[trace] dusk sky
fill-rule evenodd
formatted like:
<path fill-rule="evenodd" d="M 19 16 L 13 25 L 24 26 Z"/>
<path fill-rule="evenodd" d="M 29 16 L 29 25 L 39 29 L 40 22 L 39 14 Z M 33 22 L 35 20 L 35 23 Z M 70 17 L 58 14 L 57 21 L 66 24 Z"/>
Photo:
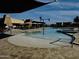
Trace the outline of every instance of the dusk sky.
<path fill-rule="evenodd" d="M 50 18 L 51 22 L 50 20 L 50 23 L 60 22 L 67 21 L 68 22 L 69 21 L 73 21 L 74 17 L 79 16 L 79 0 L 57 0 L 57 2 L 53 2 L 47 5 L 37 8 L 24 12 L 20 13 L 11 14 L 10 13 L 11 17 L 18 19 L 28 19 L 29 18 L 35 20 L 39 20 L 37 21 L 41 20 L 39 18 L 40 16 L 44 18 L 45 19 Z M 36 0 L 38 1 L 46 3 L 54 0 Z M 3 14 L 0 14 L 0 16 L 1 18 Z M 48 21 L 44 21 L 47 22 L 48 24 Z"/>

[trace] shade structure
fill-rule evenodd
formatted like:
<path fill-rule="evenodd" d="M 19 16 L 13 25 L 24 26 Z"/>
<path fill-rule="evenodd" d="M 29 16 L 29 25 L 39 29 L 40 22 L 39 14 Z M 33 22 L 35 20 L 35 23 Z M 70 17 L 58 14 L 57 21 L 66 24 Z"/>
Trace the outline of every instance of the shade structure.
<path fill-rule="evenodd" d="M 46 4 L 49 4 L 47 3 L 39 2 L 35 0 L 0 0 L 0 13 L 19 13 L 29 10 L 33 9 L 37 7 L 42 6 Z"/>

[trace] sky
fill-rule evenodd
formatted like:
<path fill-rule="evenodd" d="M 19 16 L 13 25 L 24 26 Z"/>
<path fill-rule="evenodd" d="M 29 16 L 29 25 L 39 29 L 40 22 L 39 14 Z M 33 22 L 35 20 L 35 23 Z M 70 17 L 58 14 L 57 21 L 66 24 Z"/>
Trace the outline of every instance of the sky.
<path fill-rule="evenodd" d="M 44 6 L 33 9 L 25 12 L 19 13 L 10 14 L 11 17 L 18 19 L 27 19 L 31 18 L 29 19 L 40 21 L 39 17 L 41 16 L 44 20 L 45 19 L 45 22 L 48 23 L 62 22 L 67 21 L 65 22 L 69 22 L 73 21 L 74 18 L 79 15 L 79 0 L 58 0 L 55 2 L 53 2 Z M 54 0 L 36 0 L 38 1 L 46 3 Z M 0 17 L 1 17 L 5 14 L 3 14 L 1 12 Z M 49 19 L 50 17 L 50 22 L 46 20 L 47 19 Z"/>

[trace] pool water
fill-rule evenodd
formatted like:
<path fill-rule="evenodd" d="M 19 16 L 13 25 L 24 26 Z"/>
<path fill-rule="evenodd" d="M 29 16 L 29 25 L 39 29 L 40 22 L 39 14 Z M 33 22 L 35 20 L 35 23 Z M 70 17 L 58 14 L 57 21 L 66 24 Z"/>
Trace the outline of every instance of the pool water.
<path fill-rule="evenodd" d="M 58 33 L 57 31 L 58 29 L 49 28 L 45 28 L 44 30 L 44 34 L 43 35 L 43 30 L 38 32 L 35 32 L 25 33 L 26 36 L 35 37 L 33 38 L 38 38 L 42 39 L 55 41 L 61 39 L 60 41 L 63 42 L 70 42 L 71 38 L 71 37 L 68 36 L 61 33 Z"/>

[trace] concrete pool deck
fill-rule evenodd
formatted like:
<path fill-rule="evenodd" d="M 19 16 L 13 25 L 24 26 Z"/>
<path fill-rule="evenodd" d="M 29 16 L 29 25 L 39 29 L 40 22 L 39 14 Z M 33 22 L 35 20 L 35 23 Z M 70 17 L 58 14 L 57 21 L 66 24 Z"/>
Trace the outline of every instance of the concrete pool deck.
<path fill-rule="evenodd" d="M 63 45 L 64 46 L 70 46 L 70 44 L 68 43 L 62 42 L 58 42 L 51 44 L 49 43 L 54 41 L 52 40 L 47 40 L 38 38 L 28 37 L 30 36 L 25 36 L 23 32 L 22 34 L 17 34 L 19 35 L 12 36 L 8 38 L 8 42 L 17 46 L 28 47 L 41 48 L 46 48 L 59 47 Z"/>

